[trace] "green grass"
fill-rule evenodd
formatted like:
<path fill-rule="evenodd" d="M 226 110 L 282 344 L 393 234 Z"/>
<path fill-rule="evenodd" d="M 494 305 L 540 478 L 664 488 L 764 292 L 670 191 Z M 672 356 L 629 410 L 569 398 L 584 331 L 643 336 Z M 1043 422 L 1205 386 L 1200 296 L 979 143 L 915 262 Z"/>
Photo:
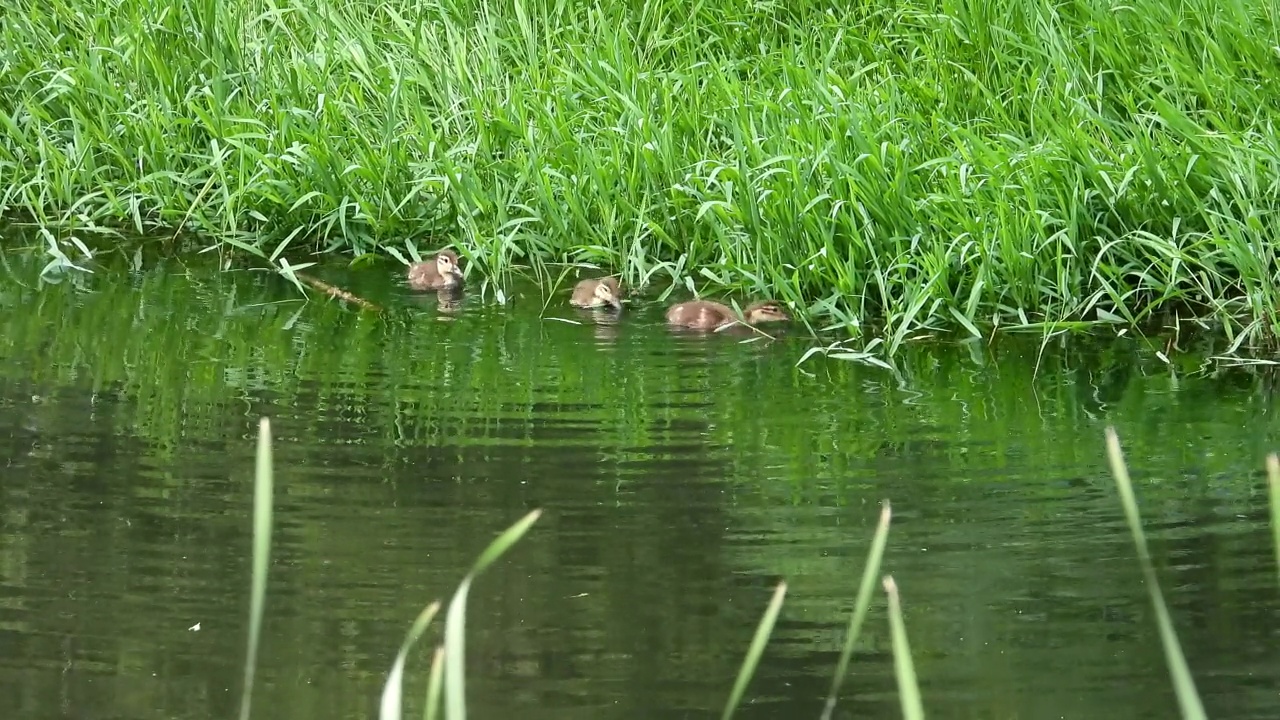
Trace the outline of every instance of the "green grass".
<path fill-rule="evenodd" d="M 206 0 L 176 5 L 155 0 L 0 0 L 0 213 L 39 224 L 53 265 L 77 264 L 96 242 L 124 242 L 120 233 L 195 237 L 199 246 L 247 249 L 298 266 L 311 251 L 404 258 L 448 243 L 462 250 L 476 285 L 524 269 L 549 282 L 556 262 L 590 263 L 622 274 L 631 286 L 775 296 L 803 310 L 813 325 L 884 340 L 888 354 L 923 331 L 950 330 L 977 336 L 1007 327 L 1053 331 L 1095 322 L 1142 326 L 1168 313 L 1212 319 L 1215 330 L 1246 347 L 1276 337 L 1280 324 L 1275 252 L 1280 103 L 1280 29 L 1273 4 L 1198 0 L 995 0 L 833 3 L 828 0 L 628 0 L 392 1 Z"/>

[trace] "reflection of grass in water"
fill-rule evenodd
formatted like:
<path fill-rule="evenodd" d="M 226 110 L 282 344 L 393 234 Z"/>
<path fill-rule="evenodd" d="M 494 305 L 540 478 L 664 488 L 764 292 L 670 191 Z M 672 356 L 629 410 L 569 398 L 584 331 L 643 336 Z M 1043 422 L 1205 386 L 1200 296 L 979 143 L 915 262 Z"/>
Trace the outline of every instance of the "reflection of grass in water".
<path fill-rule="evenodd" d="M 466 717 L 464 668 L 466 600 L 472 581 L 517 543 L 539 518 L 542 512 L 535 509 L 499 535 L 480 555 L 457 589 L 446 612 L 443 644 L 434 651 L 427 684 L 424 719 L 440 717 L 441 699 L 446 720 L 461 720 Z M 1107 453 L 1156 616 L 1163 648 L 1183 720 L 1203 720 L 1207 717 L 1178 640 L 1153 567 L 1132 486 L 1116 432 L 1108 426 L 1106 433 Z M 260 424 L 255 473 L 253 553 L 253 572 L 248 640 L 240 720 L 249 718 L 263 610 L 271 539 L 273 481 L 270 423 L 265 417 Z M 871 591 L 883 557 L 891 515 L 890 506 L 886 500 L 869 552 L 835 676 L 821 718 L 829 720 L 871 600 Z M 882 577 L 887 600 L 895 670 L 905 720 L 923 720 L 925 713 L 910 652 L 897 585 L 891 576 Z M 380 703 L 379 720 L 399 720 L 402 714 L 402 680 L 407 655 L 440 611 L 441 603 L 435 600 L 423 610 L 409 629 L 390 670 Z M 729 720 L 740 704 L 778 618 L 786 593 L 786 582 L 779 582 L 744 659 L 721 718 Z M 1267 458 L 1270 504 L 1277 561 L 1280 565 L 1280 462 L 1274 454 Z"/>
<path fill-rule="evenodd" d="M 122 407 L 105 419 L 117 434 L 146 441 L 154 458 L 169 463 L 186 443 L 224 443 L 227 422 L 243 423 L 244 408 L 288 398 L 307 412 L 286 410 L 289 427 L 308 445 L 325 445 L 335 432 L 358 431 L 372 448 L 501 441 L 494 417 L 536 423 L 539 402 L 594 407 L 599 443 L 608 447 L 594 501 L 608 501 L 608 489 L 628 480 L 638 454 L 672 443 L 671 422 L 695 415 L 679 403 L 651 403 L 654 394 L 704 403 L 708 441 L 726 449 L 716 460 L 731 464 L 707 477 L 747 489 L 769 504 L 819 502 L 830 492 L 843 507 L 859 502 L 870 491 L 881 498 L 887 470 L 902 456 L 937 464 L 953 475 L 982 473 L 976 462 L 1009 464 L 1007 457 L 1038 458 L 1042 466 L 1082 473 L 1097 460 L 1088 415 L 1135 423 L 1125 442 L 1131 453 L 1160 453 L 1170 465 L 1193 463 L 1230 483 L 1235 501 L 1245 502 L 1252 492 L 1232 453 L 1193 457 L 1186 443 L 1171 443 L 1136 419 L 1156 413 L 1203 428 L 1209 443 L 1240 442 L 1238 411 L 1275 385 L 1274 373 L 1262 368 L 1235 368 L 1215 378 L 1184 382 L 1205 359 L 1199 350 L 1175 356 L 1188 365 L 1174 374 L 1133 339 L 1105 344 L 1072 339 L 1038 356 L 1036 343 L 1008 337 L 999 343 L 907 348 L 894 361 L 907 383 L 900 388 L 885 372 L 832 361 L 805 363 L 819 377 L 808 379 L 790 366 L 803 347 L 781 344 L 757 356 L 726 345 L 699 364 L 680 352 L 664 329 L 637 325 L 621 335 L 617 352 L 580 352 L 584 329 L 538 320 L 531 303 L 519 303 L 492 318 L 473 315 L 458 323 L 432 323 L 421 309 L 375 318 L 353 316 L 334 303 L 287 304 L 289 288 L 251 273 L 218 274 L 188 261 L 150 265 L 130 283 L 110 281 L 103 272 L 90 302 L 66 289 L 33 290 L 39 270 L 29 261 L 15 266 L 18 280 L 0 289 L 9 302 L 37 309 L 0 317 L 0 377 L 25 383 L 88 384 Z M 1008 478 L 987 475 L 981 483 L 920 483 L 916 502 L 947 502 L 959 491 L 964 502 L 981 503 Z M 390 308 L 398 304 L 393 292 L 373 282 L 353 288 Z M 49 405 L 37 411 L 66 424 L 80 421 L 63 406 Z M 1056 494 L 1055 482 L 1020 484 L 1019 493 Z M 1172 482 L 1148 490 L 1172 501 L 1183 489 Z M 315 476 L 295 480 L 310 493 L 329 491 Z M 1261 443 L 1266 417 L 1259 413 L 1248 438 Z M 1031 515 L 1059 507 L 1041 501 L 1024 507 Z M 204 493 L 197 487 L 179 486 L 179 493 Z M 811 466 L 814 455 L 824 458 L 819 473 Z"/>

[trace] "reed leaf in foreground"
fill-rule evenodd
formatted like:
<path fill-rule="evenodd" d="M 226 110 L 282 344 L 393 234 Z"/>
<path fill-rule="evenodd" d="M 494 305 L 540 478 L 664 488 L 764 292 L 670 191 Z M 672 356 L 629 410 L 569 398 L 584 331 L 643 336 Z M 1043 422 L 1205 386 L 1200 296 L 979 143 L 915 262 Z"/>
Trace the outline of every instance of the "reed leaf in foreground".
<path fill-rule="evenodd" d="M 434 720 L 439 716 L 440 702 L 442 696 L 443 684 L 444 646 L 438 646 L 433 654 L 424 704 L 423 720 Z"/>
<path fill-rule="evenodd" d="M 898 589 L 891 575 L 883 578 L 883 585 L 888 598 L 890 624 L 891 628 L 895 670 L 904 720 L 923 720 L 925 716 L 902 613 Z"/>
<path fill-rule="evenodd" d="M 1171 675 L 1183 720 L 1206 720 L 1206 715 L 1187 664 L 1160 589 L 1141 524 L 1140 515 L 1117 435 L 1113 427 L 1108 427 L 1105 432 L 1108 457 L 1119 491 L 1127 522 L 1131 530 L 1141 567 L 1156 615 L 1167 664 Z"/>
<path fill-rule="evenodd" d="M 513 546 L 541 515 L 541 510 L 534 510 L 515 523 L 492 542 L 480 556 L 470 571 L 460 584 L 449 606 L 445 621 L 445 638 L 444 642 L 445 660 L 444 668 L 445 716 L 447 720 L 464 720 L 466 716 L 465 694 L 464 659 L 466 598 L 472 581 Z"/>
<path fill-rule="evenodd" d="M 1271 523 L 1278 571 L 1280 571 L 1280 460 L 1275 453 L 1268 455 L 1266 463 L 1267 467 Z"/>
<path fill-rule="evenodd" d="M 424 718 L 436 718 L 442 686 L 441 681 L 442 673 L 446 673 L 448 707 L 446 718 L 465 718 L 465 691 L 463 674 L 464 652 L 465 604 L 471 582 L 517 542 L 540 516 L 541 510 L 534 510 L 501 534 L 483 551 L 455 593 L 446 616 L 445 645 L 434 652 L 424 711 Z M 379 720 L 400 720 L 402 709 L 402 689 L 403 671 L 408 653 L 425 631 L 438 612 L 441 604 L 437 601 L 427 606 L 419 615 L 407 633 L 391 669 L 381 698 Z"/>
<path fill-rule="evenodd" d="M 785 597 L 787 586 L 785 581 L 779 583 L 753 638 L 746 657 L 740 669 L 733 688 L 722 715 L 722 720 L 730 720 L 740 703 L 746 688 L 758 665 L 761 656 L 770 636 L 779 614 Z"/>
<path fill-rule="evenodd" d="M 891 509 L 889 501 L 885 499 L 880 518 L 872 543 L 847 631 L 845 641 L 827 700 L 820 720 L 830 720 L 836 704 L 840 688 L 847 673 L 854 647 L 871 601 L 875 580 L 879 575 L 882 559 L 887 540 L 891 515 Z"/>
<path fill-rule="evenodd" d="M 384 687 L 380 703 L 379 720 L 401 720 L 403 670 L 408 653 L 440 609 L 440 602 L 436 601 L 427 606 L 415 620 L 402 643 Z"/>
<path fill-rule="evenodd" d="M 272 527 L 273 473 L 270 423 L 268 418 L 261 418 L 256 454 L 254 485 L 252 571 L 251 598 L 248 637 L 240 713 L 240 720 L 248 720 L 250 715 L 252 691 L 255 677 L 258 651 L 265 600 L 266 581 L 269 563 Z"/>

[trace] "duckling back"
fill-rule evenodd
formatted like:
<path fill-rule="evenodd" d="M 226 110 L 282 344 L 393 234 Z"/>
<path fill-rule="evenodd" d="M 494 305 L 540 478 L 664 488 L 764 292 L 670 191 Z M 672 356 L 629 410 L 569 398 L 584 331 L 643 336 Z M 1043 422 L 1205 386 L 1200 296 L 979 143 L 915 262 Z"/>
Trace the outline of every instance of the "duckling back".
<path fill-rule="evenodd" d="M 723 304 L 702 300 L 696 300 L 677 304 L 670 307 L 665 315 L 668 324 L 702 330 L 713 330 L 736 320 L 732 310 Z"/>

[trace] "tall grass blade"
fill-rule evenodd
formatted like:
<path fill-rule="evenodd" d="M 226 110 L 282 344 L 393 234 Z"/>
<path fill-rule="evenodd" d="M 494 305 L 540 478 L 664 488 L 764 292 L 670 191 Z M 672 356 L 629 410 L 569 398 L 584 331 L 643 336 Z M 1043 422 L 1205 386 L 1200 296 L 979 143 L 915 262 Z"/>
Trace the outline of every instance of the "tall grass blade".
<path fill-rule="evenodd" d="M 439 717 L 440 703 L 443 689 L 444 647 L 439 645 L 433 654 L 424 705 L 424 720 L 435 720 Z"/>
<path fill-rule="evenodd" d="M 786 581 L 779 583 L 754 636 L 738 675 L 722 716 L 722 720 L 730 720 L 739 705 L 749 681 L 753 676 L 781 609 L 787 588 Z"/>
<path fill-rule="evenodd" d="M 1119 490 L 1127 521 L 1132 533 L 1141 567 L 1156 615 L 1168 667 L 1171 675 L 1183 720 L 1206 720 L 1206 715 L 1187 664 L 1160 589 L 1154 568 L 1152 564 L 1135 497 L 1119 443 L 1118 437 L 1113 427 L 1108 427 L 1105 432 L 1108 457 Z"/>
<path fill-rule="evenodd" d="M 874 536 L 847 631 L 844 645 L 830 691 L 820 720 L 830 720 L 836 704 L 840 688 L 846 676 L 853 651 L 871 601 L 875 580 L 879 576 L 882 559 L 886 544 L 891 517 L 890 501 L 886 500 L 883 505 L 880 520 Z"/>
<path fill-rule="evenodd" d="M 252 581 L 248 637 L 240 713 L 240 720 L 248 720 L 250 715 L 252 690 L 255 678 L 260 635 L 265 601 L 265 593 L 270 554 L 272 524 L 273 468 L 270 422 L 265 417 L 260 420 L 259 438 L 257 446 L 254 485 Z"/>
<path fill-rule="evenodd" d="M 1267 468 L 1272 530 L 1277 563 L 1277 570 L 1280 571 L 1280 459 L 1273 453 L 1267 456 Z"/>
<path fill-rule="evenodd" d="M 381 697 L 379 719 L 384 720 L 400 720 L 402 704 L 402 684 L 404 667 L 408 653 L 434 618 L 440 608 L 440 602 L 436 601 L 427 606 L 419 615 L 407 633 L 390 671 Z"/>
<path fill-rule="evenodd" d="M 445 622 L 445 664 L 444 668 L 445 690 L 445 717 L 449 720 L 464 720 L 466 716 L 464 671 L 465 613 L 466 600 L 472 581 L 515 544 L 540 516 L 542 510 L 534 510 L 505 531 L 486 548 L 461 583 L 450 603 Z"/>
<path fill-rule="evenodd" d="M 923 720 L 925 715 L 902 613 L 898 590 L 892 576 L 886 576 L 882 582 L 888 599 L 895 670 L 904 720 Z"/>

